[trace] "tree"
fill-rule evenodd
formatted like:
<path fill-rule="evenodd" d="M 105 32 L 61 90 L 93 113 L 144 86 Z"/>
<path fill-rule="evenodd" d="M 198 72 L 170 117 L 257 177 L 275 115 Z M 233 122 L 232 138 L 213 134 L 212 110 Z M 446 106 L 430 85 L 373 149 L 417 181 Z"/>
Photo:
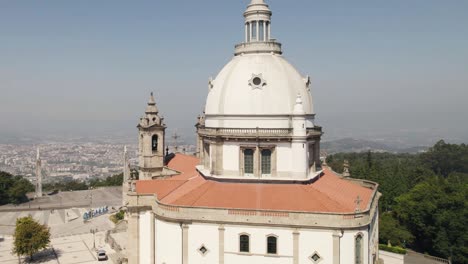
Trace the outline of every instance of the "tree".
<path fill-rule="evenodd" d="M 21 177 L 17 176 L 16 178 L 15 176 L 15 181 L 12 186 L 8 191 L 11 203 L 17 204 L 28 201 L 28 198 L 26 197 L 26 193 L 34 191 L 34 186 L 27 180 Z"/>
<path fill-rule="evenodd" d="M 16 224 L 14 235 L 14 243 L 13 252 L 19 256 L 23 255 L 28 256 L 32 260 L 34 254 L 48 247 L 50 242 L 50 231 L 48 227 L 40 224 L 31 217 L 33 216 L 29 216 L 17 219 Z"/>
<path fill-rule="evenodd" d="M 413 242 L 414 236 L 407 230 L 402 226 L 400 224 L 397 219 L 395 219 L 391 212 L 386 212 L 381 214 L 379 222 L 379 239 L 381 244 L 386 244 L 390 242 L 392 246 L 406 247 L 407 244 L 411 244 Z"/>
<path fill-rule="evenodd" d="M 15 204 L 27 201 L 26 193 L 29 192 L 34 191 L 34 186 L 27 180 L 19 176 L 14 176 L 6 172 L 0 171 L 0 205 L 11 203 L 15 203 Z"/>
<path fill-rule="evenodd" d="M 448 257 L 452 256 L 453 263 L 467 263 L 468 261 L 466 244 L 468 244 L 468 229 L 466 223 L 468 216 L 468 183 L 460 183 L 460 177 L 455 175 L 446 179 L 440 176 L 434 177 L 418 184 L 407 193 L 402 195 L 396 199 L 397 205 L 395 208 L 395 213 L 400 222 L 415 236 L 414 243 L 411 245 L 414 249 L 441 257 Z"/>

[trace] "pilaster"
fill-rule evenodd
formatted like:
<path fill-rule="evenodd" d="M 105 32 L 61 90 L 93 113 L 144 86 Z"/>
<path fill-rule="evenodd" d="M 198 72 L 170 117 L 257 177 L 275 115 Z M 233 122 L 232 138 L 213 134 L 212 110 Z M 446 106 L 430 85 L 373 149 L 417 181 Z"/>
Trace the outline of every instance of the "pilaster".
<path fill-rule="evenodd" d="M 293 264 L 299 264 L 299 236 L 300 234 L 298 229 L 295 229 L 293 233 Z"/>
<path fill-rule="evenodd" d="M 150 264 L 155 264 L 156 260 L 156 251 L 155 244 L 156 246 L 155 239 L 155 231 L 156 233 L 155 226 L 155 216 L 153 212 L 151 210 L 150 215 L 150 245 L 151 251 L 150 256 L 151 260 Z"/>
<path fill-rule="evenodd" d="M 182 224 L 182 248 L 183 260 L 182 264 L 187 264 L 189 263 L 188 256 L 188 233 L 189 225 L 187 224 Z"/>
<path fill-rule="evenodd" d="M 218 252 L 219 258 L 219 264 L 224 264 L 224 256 L 225 248 L 224 250 L 225 234 L 225 229 L 223 225 L 220 225 L 218 229 L 219 231 L 219 248 Z"/>
<path fill-rule="evenodd" d="M 128 223 L 128 228 L 127 233 L 128 237 L 127 244 L 127 249 L 128 263 L 131 264 L 138 264 L 139 262 L 139 251 L 140 253 L 139 246 L 139 212 L 136 210 L 129 210 Z"/>
<path fill-rule="evenodd" d="M 333 233 L 333 264 L 340 264 L 340 240 L 342 236 L 342 233 L 339 231 L 337 231 Z"/>

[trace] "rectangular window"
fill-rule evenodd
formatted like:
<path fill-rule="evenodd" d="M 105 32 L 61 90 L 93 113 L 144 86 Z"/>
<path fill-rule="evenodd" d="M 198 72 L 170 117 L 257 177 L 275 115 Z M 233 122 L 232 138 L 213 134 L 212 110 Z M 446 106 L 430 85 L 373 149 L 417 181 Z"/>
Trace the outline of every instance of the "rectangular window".
<path fill-rule="evenodd" d="M 250 30 L 250 23 L 247 23 L 247 42 L 250 42 L 251 35 Z"/>
<path fill-rule="evenodd" d="M 250 149 L 245 149 L 244 152 L 244 173 L 247 174 L 253 174 L 254 170 L 254 150 Z"/>
<path fill-rule="evenodd" d="M 252 40 L 257 40 L 257 21 L 250 22 L 252 23 Z"/>
<path fill-rule="evenodd" d="M 267 149 L 263 149 L 261 153 L 261 165 L 262 175 L 267 175 L 271 174 L 271 154 L 272 154 L 271 150 Z"/>
<path fill-rule="evenodd" d="M 259 39 L 260 41 L 264 41 L 264 21 L 259 21 Z"/>

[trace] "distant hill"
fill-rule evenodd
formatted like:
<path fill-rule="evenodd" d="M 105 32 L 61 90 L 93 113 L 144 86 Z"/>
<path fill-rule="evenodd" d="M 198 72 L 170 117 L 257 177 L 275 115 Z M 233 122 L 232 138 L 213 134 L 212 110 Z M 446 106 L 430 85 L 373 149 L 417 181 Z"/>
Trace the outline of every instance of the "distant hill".
<path fill-rule="evenodd" d="M 340 139 L 331 141 L 325 141 L 321 143 L 322 150 L 329 154 L 337 153 L 342 152 L 365 152 L 369 151 L 378 152 L 405 153 L 416 153 L 425 151 L 429 148 L 425 146 L 401 147 L 390 146 L 386 144 L 374 141 L 358 139 L 349 138 Z"/>

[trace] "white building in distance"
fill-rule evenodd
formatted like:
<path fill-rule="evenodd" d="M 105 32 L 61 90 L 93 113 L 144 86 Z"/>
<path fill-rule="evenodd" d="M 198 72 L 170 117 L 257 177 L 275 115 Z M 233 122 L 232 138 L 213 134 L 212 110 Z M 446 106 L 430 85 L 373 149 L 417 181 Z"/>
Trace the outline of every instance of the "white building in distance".
<path fill-rule="evenodd" d="M 340 263 L 367 264 L 376 263 L 378 259 L 378 201 L 380 196 L 377 183 L 342 177 L 320 163 L 320 140 L 323 130 L 315 124 L 310 79 L 301 75 L 282 55 L 281 44 L 271 37 L 271 12 L 264 0 L 252 0 L 245 12 L 245 41 L 235 46 L 235 56 L 221 71 L 215 79 L 210 79 L 204 115 L 200 116 L 197 123 L 198 157 L 179 154 L 164 155 L 164 124 L 159 116 L 155 101 L 151 95 L 145 115 L 139 122 L 139 142 L 140 178 L 124 183 L 126 204 L 128 211 L 128 262 L 134 264 L 190 264 L 207 263 L 236 264 L 240 263 L 273 264 L 336 264 Z"/>

